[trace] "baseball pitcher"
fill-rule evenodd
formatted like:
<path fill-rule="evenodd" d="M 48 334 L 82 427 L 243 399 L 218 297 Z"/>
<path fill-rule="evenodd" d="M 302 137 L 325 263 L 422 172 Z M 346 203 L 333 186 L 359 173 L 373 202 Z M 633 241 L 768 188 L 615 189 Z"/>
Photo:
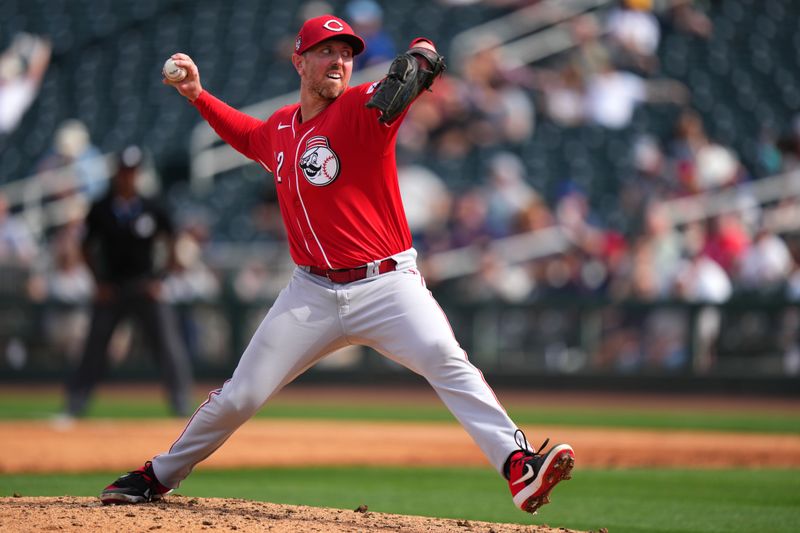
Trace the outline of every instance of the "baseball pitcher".
<path fill-rule="evenodd" d="M 532 450 L 521 431 L 512 422 L 479 371 L 458 344 L 447 319 L 427 288 L 416 266 L 416 256 L 400 196 L 395 159 L 395 139 L 408 107 L 446 68 L 432 41 L 420 37 L 392 62 L 385 79 L 349 88 L 354 56 L 364 51 L 364 42 L 345 21 L 329 14 L 307 20 L 297 34 L 292 62 L 300 78 L 300 102 L 281 108 L 264 122 L 233 109 L 202 88 L 198 67 L 187 54 L 173 54 L 174 65 L 187 71 L 182 81 L 164 81 L 188 99 L 226 142 L 270 172 L 275 183 L 291 256 L 298 267 L 248 344 L 231 378 L 199 407 L 170 449 L 109 485 L 99 496 L 103 503 L 137 503 L 159 499 L 178 486 L 199 462 L 208 457 L 279 390 L 330 352 L 352 344 L 366 345 L 424 377 L 508 483 L 516 506 L 531 513 L 549 501 L 550 492 L 562 479 L 569 479 L 574 462 L 574 450 L 566 444 Z"/>

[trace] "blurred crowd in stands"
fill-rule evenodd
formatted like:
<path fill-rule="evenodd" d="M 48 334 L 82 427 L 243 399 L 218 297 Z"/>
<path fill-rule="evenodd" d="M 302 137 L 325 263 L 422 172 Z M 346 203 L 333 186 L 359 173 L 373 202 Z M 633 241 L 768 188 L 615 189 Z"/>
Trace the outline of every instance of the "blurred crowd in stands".
<path fill-rule="evenodd" d="M 469 245 L 487 246 L 493 239 L 558 226 L 572 243 L 565 253 L 512 266 L 487 251 L 478 276 L 464 284 L 477 297 L 523 300 L 546 293 L 603 294 L 615 299 L 683 299 L 691 301 L 723 302 L 737 289 L 775 293 L 800 284 L 795 251 L 778 233 L 794 227 L 786 218 L 797 199 L 787 198 L 785 204 L 763 209 L 745 185 L 761 176 L 796 170 L 800 136 L 800 117 L 790 134 L 780 140 L 761 138 L 764 168 L 748 170 L 735 151 L 709 137 L 700 114 L 692 110 L 690 89 L 677 81 L 660 78 L 657 53 L 662 26 L 707 38 L 714 32 L 712 22 L 689 2 L 676 2 L 657 19 L 648 0 L 624 0 L 600 26 L 593 15 L 580 16 L 570 23 L 577 46 L 550 69 L 508 64 L 495 47 L 467 56 L 430 94 L 424 95 L 411 111 L 400 132 L 399 146 L 406 162 L 427 151 L 437 159 L 462 158 L 478 148 L 496 147 L 480 180 L 454 192 L 433 170 L 411 163 L 401 167 L 400 179 L 416 244 L 426 255 Z M 620 177 L 617 225 L 603 224 L 603 215 L 594 212 L 585 192 L 565 176 L 556 194 L 536 189 L 517 148 L 531 139 L 537 114 L 566 128 L 589 124 L 609 129 L 628 128 L 636 106 L 665 103 L 675 109 L 672 137 L 661 140 L 643 131 L 625 156 L 632 160 L 633 175 Z M 689 222 L 669 210 L 669 200 L 729 189 L 739 191 L 731 210 Z"/>
<path fill-rule="evenodd" d="M 574 18 L 563 26 L 575 45 L 544 65 L 525 65 L 503 54 L 503 47 L 488 39 L 461 53 L 432 91 L 423 95 L 412 108 L 398 135 L 400 184 L 412 233 L 431 284 L 448 277 L 427 261 L 440 253 L 472 246 L 480 252 L 473 274 L 452 282 L 460 298 L 471 301 L 501 300 L 519 303 L 559 295 L 602 298 L 613 301 L 723 303 L 739 293 L 800 301 L 800 247 L 790 238 L 798 228 L 800 206 L 794 196 L 763 205 L 748 186 L 766 176 L 795 171 L 800 167 L 800 117 L 753 135 L 759 154 L 758 168 L 748 168 L 734 149 L 709 136 L 701 114 L 692 109 L 692 87 L 663 75 L 658 54 L 664 32 L 683 32 L 697 39 L 712 39 L 715 26 L 701 6 L 690 0 L 622 0 L 602 18 L 591 12 Z M 619 184 L 615 216 L 597 212 L 583 186 L 564 175 L 554 190 L 541 190 L 522 153 L 543 120 L 562 129 L 589 127 L 611 132 L 629 128 L 639 106 L 669 106 L 674 118 L 671 136 L 660 138 L 655 132 L 641 131 L 622 156 L 631 160 L 631 174 L 611 177 Z M 91 279 L 80 260 L 81 212 L 37 243 L 17 218 L 9 216 L 6 201 L 0 196 L 0 263 L 25 266 L 33 273 L 27 280 L 28 295 L 36 301 L 86 302 L 92 294 Z M 174 302 L 218 297 L 221 279 L 204 261 L 203 249 L 214 240 L 208 221 L 194 218 L 183 227 L 179 268 L 168 283 Z M 75 119 L 61 126 L 51 151 L 41 159 L 37 171 L 73 163 L 78 183 L 89 199 L 103 194 L 102 169 L 85 127 Z M 395 42 L 383 27 L 381 6 L 371 0 L 352 0 L 343 14 L 367 41 L 367 53 L 359 57 L 359 67 L 391 60 L 407 44 Z M 511 263 L 491 245 L 499 239 L 557 228 L 565 244 L 562 251 Z M 233 289 L 242 299 L 270 295 L 273 273 L 257 262 L 246 263 L 232 278 Z M 265 241 L 281 241 L 282 231 L 274 196 L 267 191 L 264 203 L 253 207 L 252 223 Z M 733 190 L 728 209 L 693 218 L 680 211 L 676 200 Z M 480 152 L 478 180 L 463 181 L 445 174 L 449 161 L 463 161 Z M 330 10 L 323 2 L 308 2 L 303 17 Z M 607 353 L 622 354 L 624 339 L 610 337 Z M 720 318 L 704 317 L 712 337 Z M 81 327 L 58 327 L 53 330 L 73 336 Z M 70 339 L 71 353 L 77 353 L 76 339 Z"/>

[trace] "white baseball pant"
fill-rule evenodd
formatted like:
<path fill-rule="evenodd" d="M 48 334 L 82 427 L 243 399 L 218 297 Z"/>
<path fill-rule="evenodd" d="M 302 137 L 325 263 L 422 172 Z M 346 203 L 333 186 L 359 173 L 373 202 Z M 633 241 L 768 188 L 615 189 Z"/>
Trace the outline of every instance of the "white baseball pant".
<path fill-rule="evenodd" d="M 472 365 L 456 340 L 445 315 L 425 285 L 422 277 L 416 269 L 416 251 L 411 249 L 393 257 L 398 263 L 396 271 L 346 284 L 337 284 L 298 267 L 288 285 L 281 292 L 251 340 L 231 378 L 199 407 L 169 451 L 153 458 L 153 467 L 158 480 L 167 487 L 175 488 L 188 476 L 195 465 L 205 459 L 226 441 L 238 427 L 250 418 L 279 390 L 330 352 L 351 344 L 366 345 L 424 377 L 500 473 L 509 454 L 519 447 L 514 440 L 515 426 L 476 367 Z"/>

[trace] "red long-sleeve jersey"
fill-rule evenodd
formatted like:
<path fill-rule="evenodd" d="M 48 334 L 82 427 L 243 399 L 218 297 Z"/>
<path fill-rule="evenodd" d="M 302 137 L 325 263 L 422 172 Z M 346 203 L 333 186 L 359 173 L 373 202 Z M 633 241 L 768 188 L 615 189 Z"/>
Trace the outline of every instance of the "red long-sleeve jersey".
<path fill-rule="evenodd" d="M 349 88 L 322 112 L 310 120 L 300 122 L 300 103 L 282 107 L 264 122 L 234 109 L 205 91 L 193 103 L 219 136 L 237 150 L 272 173 L 288 238 L 291 256 L 296 264 L 324 268 L 352 268 L 399 253 L 411 247 L 411 237 L 401 199 L 396 170 L 395 143 L 398 129 L 405 114 L 387 126 L 378 121 L 379 111 L 364 107 L 376 85 L 369 83 Z"/>

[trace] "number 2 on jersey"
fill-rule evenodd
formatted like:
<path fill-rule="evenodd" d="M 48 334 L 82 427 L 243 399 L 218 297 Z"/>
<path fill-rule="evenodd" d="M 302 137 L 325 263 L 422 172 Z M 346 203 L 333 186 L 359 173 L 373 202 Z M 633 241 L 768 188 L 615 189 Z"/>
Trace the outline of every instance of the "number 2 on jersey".
<path fill-rule="evenodd" d="M 281 183 L 282 181 L 280 174 L 284 161 L 284 152 L 282 151 L 278 153 L 276 158 L 277 160 L 277 166 L 275 174 L 278 183 Z"/>

